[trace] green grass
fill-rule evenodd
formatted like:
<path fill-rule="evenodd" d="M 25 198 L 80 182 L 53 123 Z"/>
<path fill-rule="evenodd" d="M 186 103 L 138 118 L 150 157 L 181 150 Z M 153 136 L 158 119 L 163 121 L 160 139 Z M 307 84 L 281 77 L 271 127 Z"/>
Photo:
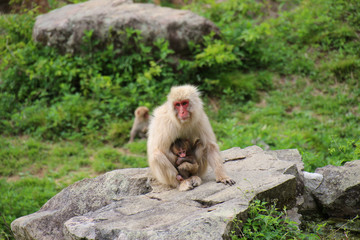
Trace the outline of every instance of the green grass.
<path fill-rule="evenodd" d="M 115 148 L 111 145 L 105 144 L 98 144 L 97 140 L 94 145 L 90 145 L 74 141 L 62 141 L 52 142 L 25 136 L 9 137 L 11 136 L 2 136 L 0 139 L 0 210 L 1 215 L 0 228 L 0 239 L 6 239 L 11 236 L 8 227 L 12 221 L 21 216 L 30 214 L 36 211 L 48 200 L 62 189 L 71 184 L 82 179 L 97 176 L 107 171 L 123 168 L 138 167 L 147 167 L 147 161 L 144 153 L 146 149 L 145 141 L 128 144 L 129 148 L 136 146 L 145 148 L 140 150 L 142 154 L 132 154 L 126 149 Z M 131 154 L 124 154 L 128 152 Z"/>
<path fill-rule="evenodd" d="M 307 78 L 295 77 L 282 83 L 283 79 L 274 80 L 277 87 L 264 95 L 260 103 L 251 102 L 226 110 L 226 116 L 212 122 L 222 150 L 235 146 L 245 147 L 256 143 L 261 147 L 270 147 L 270 149 L 280 149 L 297 148 L 302 154 L 305 165 L 305 170 L 314 172 L 315 168 L 330 164 L 339 166 L 345 162 L 360 158 L 359 147 L 360 126 L 357 122 L 359 115 L 359 97 L 350 98 L 353 92 L 346 83 L 335 83 L 331 85 L 311 83 Z"/>

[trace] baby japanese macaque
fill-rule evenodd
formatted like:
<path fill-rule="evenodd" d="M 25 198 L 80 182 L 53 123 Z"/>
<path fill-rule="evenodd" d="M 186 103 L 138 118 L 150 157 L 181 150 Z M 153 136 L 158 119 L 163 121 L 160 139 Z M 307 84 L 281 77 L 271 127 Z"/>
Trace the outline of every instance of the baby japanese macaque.
<path fill-rule="evenodd" d="M 192 145 L 189 140 L 177 138 L 175 141 L 171 146 L 171 150 L 177 157 L 176 161 L 175 162 L 175 166 L 179 173 L 176 177 L 177 181 L 182 181 L 194 175 L 196 175 L 199 166 L 195 158 L 194 151 L 196 148 L 199 143 L 200 145 L 200 141 L 199 139 Z"/>

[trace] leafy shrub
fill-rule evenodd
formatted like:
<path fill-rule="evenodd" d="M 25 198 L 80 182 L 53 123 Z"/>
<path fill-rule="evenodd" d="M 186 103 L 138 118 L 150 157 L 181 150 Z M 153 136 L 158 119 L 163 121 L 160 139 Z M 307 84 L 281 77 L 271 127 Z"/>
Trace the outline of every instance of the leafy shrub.
<path fill-rule="evenodd" d="M 170 87 L 177 84 L 186 83 L 200 84 L 206 82 L 211 84 L 200 86 L 201 91 L 216 93 L 215 89 L 220 89 L 217 84 L 211 83 L 203 78 L 193 78 L 197 71 L 204 72 L 203 76 L 222 69 L 226 69 L 228 65 L 236 65 L 237 59 L 232 52 L 233 46 L 224 43 L 219 40 L 212 41 L 211 37 L 206 38 L 206 46 L 203 51 L 197 49 L 193 64 L 187 60 L 182 60 L 176 68 L 167 42 L 161 39 L 156 40 L 153 47 L 148 46 L 140 41 L 140 31 L 128 29 L 123 33 L 128 44 L 121 45 L 121 49 L 116 48 L 116 43 L 111 43 L 102 51 L 97 50 L 97 40 L 93 38 L 92 31 L 86 32 L 84 39 L 84 50 L 89 53 L 80 56 L 62 55 L 54 49 L 34 44 L 29 36 L 20 40 L 14 37 L 15 42 L 6 53 L 1 66 L 3 83 L 0 87 L 0 91 L 5 96 L 14 96 L 12 100 L 17 108 L 10 108 L 5 105 L 2 111 L 8 111 L 0 126 L 5 129 L 10 125 L 14 126 L 11 133 L 19 134 L 24 133 L 51 139 L 60 137 L 73 139 L 91 135 L 110 124 L 110 119 L 117 117 L 128 119 L 133 117 L 132 112 L 138 105 L 148 105 L 161 103 Z M 6 26 L 5 33 L 14 31 L 12 27 Z M 121 139 L 128 137 L 121 131 L 123 135 L 115 134 Z M 110 132 L 109 139 L 114 139 L 114 132 Z M 13 22 L 20 20 L 12 18 Z M 120 145 L 125 140 L 119 140 Z M 246 94 L 241 92 L 236 95 Z"/>
<path fill-rule="evenodd" d="M 114 145 L 114 146 L 118 146 L 122 145 L 128 141 L 129 139 L 130 133 L 129 128 L 130 130 L 132 126 L 132 122 L 128 121 L 127 122 L 121 121 L 117 122 L 111 122 L 107 128 L 107 140 L 111 141 Z"/>
<path fill-rule="evenodd" d="M 284 211 L 280 211 L 277 209 L 275 204 L 269 206 L 266 202 L 262 202 L 259 200 L 255 200 L 250 204 L 247 221 L 243 222 L 240 220 L 234 220 L 234 225 L 236 229 L 232 231 L 230 236 L 233 240 L 240 239 L 246 240 L 247 239 L 305 239 L 306 235 L 301 233 L 296 223 L 289 220 L 286 215 L 286 208 Z M 319 239 L 314 235 L 310 235 L 307 237 L 313 237 L 310 239 Z M 241 233 L 238 235 L 235 233 L 237 232 Z"/>
<path fill-rule="evenodd" d="M 340 138 L 335 138 L 337 137 L 333 136 L 332 137 L 331 143 L 328 150 L 330 154 L 332 159 L 337 159 L 337 161 L 336 162 L 332 162 L 333 165 L 341 165 L 345 163 L 346 162 L 351 161 L 355 159 L 359 159 L 360 157 L 360 140 L 352 140 L 350 139 L 346 140 L 346 141 Z"/>

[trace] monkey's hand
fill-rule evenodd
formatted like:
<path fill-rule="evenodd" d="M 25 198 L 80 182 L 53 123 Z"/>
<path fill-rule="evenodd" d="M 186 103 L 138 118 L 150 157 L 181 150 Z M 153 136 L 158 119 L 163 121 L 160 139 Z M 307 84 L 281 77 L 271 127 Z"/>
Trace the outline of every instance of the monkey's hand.
<path fill-rule="evenodd" d="M 216 182 L 220 183 L 218 182 L 220 182 L 226 185 L 230 185 L 231 186 L 235 184 L 236 182 L 230 178 L 228 177 L 224 177 L 222 178 L 216 179 Z"/>
<path fill-rule="evenodd" d="M 187 157 L 178 157 L 176 162 L 176 166 L 178 166 L 185 162 L 189 162 L 192 160 Z"/>
<path fill-rule="evenodd" d="M 176 176 L 176 178 L 179 182 L 184 181 L 183 177 L 179 174 Z"/>

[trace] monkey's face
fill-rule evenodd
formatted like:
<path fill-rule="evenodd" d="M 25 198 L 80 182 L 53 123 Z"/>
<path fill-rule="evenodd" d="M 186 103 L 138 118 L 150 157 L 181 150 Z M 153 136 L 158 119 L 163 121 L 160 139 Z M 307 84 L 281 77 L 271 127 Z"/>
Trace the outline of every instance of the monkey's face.
<path fill-rule="evenodd" d="M 177 156 L 182 158 L 186 157 L 186 149 L 182 148 L 179 148 L 177 154 L 176 153 Z"/>
<path fill-rule="evenodd" d="M 142 106 L 138 107 L 135 111 L 135 117 L 145 119 L 143 120 L 147 120 L 149 117 L 149 110 L 148 108 L 144 106 Z"/>
<path fill-rule="evenodd" d="M 142 115 L 144 119 L 148 119 L 149 118 L 149 114 L 147 110 L 143 110 L 143 111 Z"/>
<path fill-rule="evenodd" d="M 179 101 L 177 101 L 173 102 L 174 108 L 176 112 L 178 119 L 182 121 L 185 121 L 190 118 L 189 105 L 189 100 L 187 99 Z"/>

